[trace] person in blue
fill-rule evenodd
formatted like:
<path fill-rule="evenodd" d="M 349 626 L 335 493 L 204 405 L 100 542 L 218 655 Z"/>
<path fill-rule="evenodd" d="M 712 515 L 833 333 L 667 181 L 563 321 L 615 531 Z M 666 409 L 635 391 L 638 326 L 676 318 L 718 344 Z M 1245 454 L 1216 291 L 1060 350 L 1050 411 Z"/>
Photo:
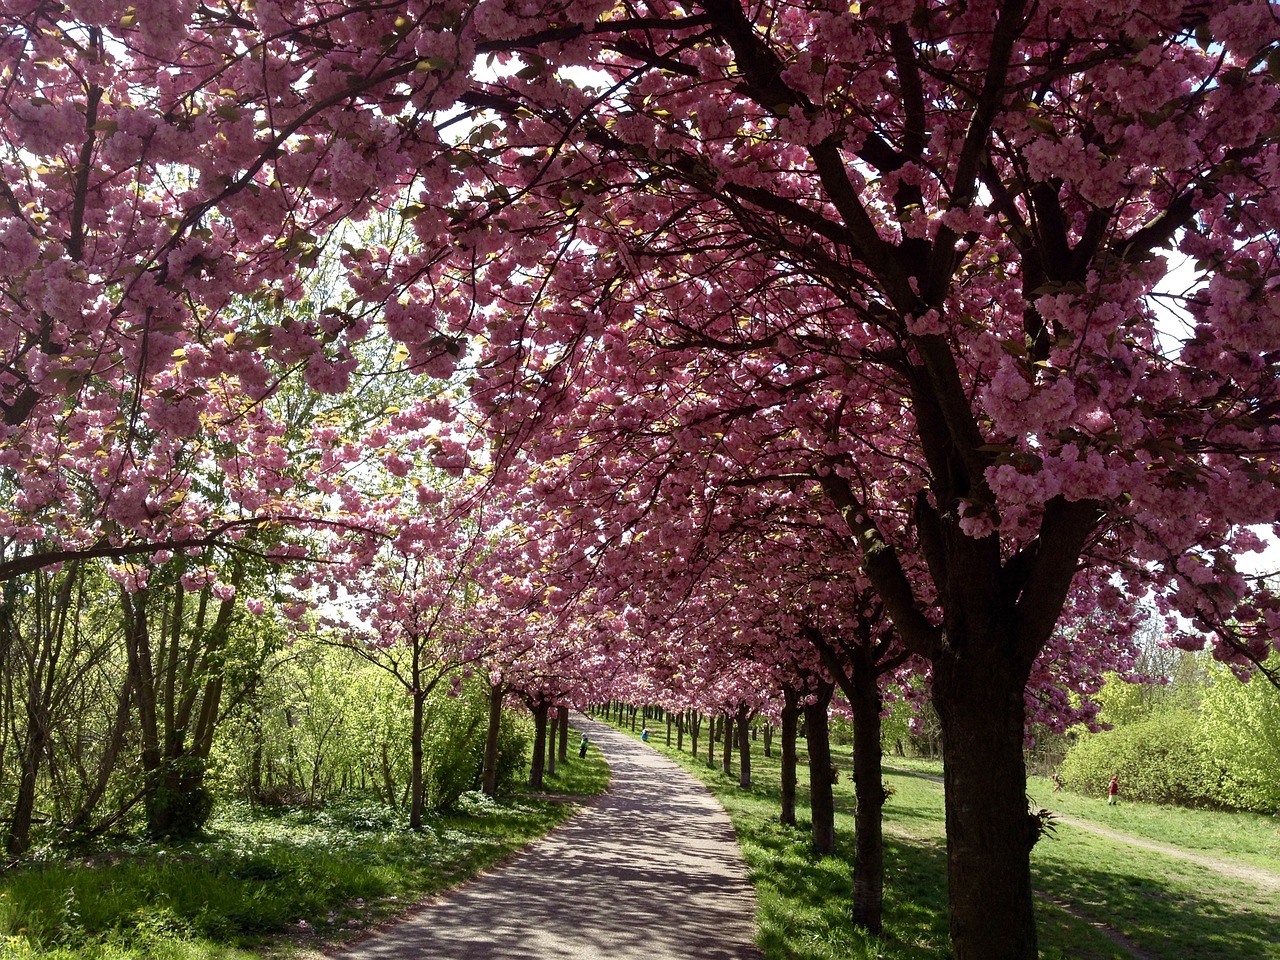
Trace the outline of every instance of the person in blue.
<path fill-rule="evenodd" d="M 579 748 L 579 758 L 585 758 L 587 752 L 589 740 L 587 734 L 582 732 Z"/>
<path fill-rule="evenodd" d="M 641 741 L 647 743 L 649 740 L 650 735 L 647 727 L 642 729 L 641 736 Z"/>

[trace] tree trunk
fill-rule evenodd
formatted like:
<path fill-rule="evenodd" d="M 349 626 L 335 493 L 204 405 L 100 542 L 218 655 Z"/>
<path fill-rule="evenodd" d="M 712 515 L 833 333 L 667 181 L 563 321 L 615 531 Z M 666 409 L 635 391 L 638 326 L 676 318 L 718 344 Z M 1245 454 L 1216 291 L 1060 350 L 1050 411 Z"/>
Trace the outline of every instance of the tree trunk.
<path fill-rule="evenodd" d="M 784 704 L 781 714 L 780 746 L 781 784 L 781 800 L 780 823 L 784 825 L 796 826 L 797 748 L 797 733 L 799 709 L 797 692 L 789 687 L 783 687 Z"/>
<path fill-rule="evenodd" d="M 413 692 L 411 739 L 411 779 L 409 819 L 409 827 L 413 830 L 421 830 L 423 826 L 423 815 L 425 803 L 423 770 L 424 766 L 425 711 L 426 693 L 419 688 L 415 677 L 415 688 Z"/>
<path fill-rule="evenodd" d="M 717 744 L 719 727 L 719 719 L 714 713 L 708 716 L 708 746 L 707 763 L 708 767 L 714 767 L 715 763 L 715 748 Z"/>
<path fill-rule="evenodd" d="M 854 723 L 853 761 L 856 804 L 852 918 L 855 925 L 876 935 L 882 933 L 884 855 L 882 826 L 883 788 L 879 678 L 882 672 L 892 669 L 905 660 L 906 652 L 890 653 L 890 638 L 876 639 L 873 620 L 863 618 L 855 642 L 842 641 L 843 657 L 818 631 L 808 631 L 809 637 L 850 704 Z"/>
<path fill-rule="evenodd" d="M 567 705 L 560 705 L 558 709 L 558 725 L 559 733 L 558 758 L 561 763 L 567 763 L 569 754 L 568 738 L 569 724 L 569 709 Z"/>
<path fill-rule="evenodd" d="M 671 714 L 668 711 L 665 716 L 666 732 L 666 739 L 665 744 L 668 748 L 671 746 L 673 722 Z"/>
<path fill-rule="evenodd" d="M 1024 694 L 1027 675 L 1010 668 L 1005 657 L 939 657 L 934 664 L 933 700 L 941 723 L 944 762 L 950 925 L 955 960 L 1034 960 L 1038 951 L 1029 863 L 1030 852 L 1038 837 L 1038 822 L 1028 813 L 1023 746 L 1025 717 Z"/>
<path fill-rule="evenodd" d="M 66 833 L 71 834 L 83 831 L 87 828 L 99 802 L 106 792 L 120 753 L 124 746 L 130 715 L 130 706 L 132 695 L 132 682 L 126 673 L 117 702 L 117 711 L 113 725 L 98 765 L 97 777 L 81 803 L 79 808 L 66 827 Z M 257 734 L 255 746 L 259 748 L 253 758 L 260 760 L 260 730 L 255 723 L 253 728 Z"/>
<path fill-rule="evenodd" d="M 547 717 L 549 706 L 545 701 L 538 701 L 532 708 L 535 725 L 535 731 L 533 741 L 533 753 L 530 766 L 529 787 L 533 790 L 541 790 L 543 786 L 543 780 L 545 765 Z"/>
<path fill-rule="evenodd" d="M 721 767 L 723 773 L 727 775 L 731 773 L 734 732 L 734 718 L 732 714 L 726 713 L 722 720 L 722 739 L 723 745 Z"/>
<path fill-rule="evenodd" d="M 682 751 L 684 744 L 685 720 L 686 713 L 682 711 L 676 715 L 676 747 L 677 751 Z"/>
<path fill-rule="evenodd" d="M 765 723 L 763 739 L 764 747 L 764 754 L 766 758 L 772 758 L 772 747 L 774 735 L 774 728 L 772 723 Z"/>
<path fill-rule="evenodd" d="M 855 852 L 853 900 L 853 921 L 855 925 L 878 936 L 882 930 L 884 853 L 882 827 L 882 811 L 884 799 L 881 741 L 881 701 L 876 667 L 867 648 L 863 646 L 854 650 L 851 684 L 844 691 L 851 704 L 854 726 L 853 759 L 856 803 L 855 820 Z"/>
<path fill-rule="evenodd" d="M 817 692 L 816 701 L 804 706 L 809 759 L 810 798 L 813 842 L 813 851 L 818 857 L 835 853 L 834 803 L 833 788 L 834 770 L 831 758 L 827 711 L 833 690 L 831 683 L 823 683 Z"/>
<path fill-rule="evenodd" d="M 36 791 L 40 764 L 44 755 L 46 740 L 46 723 L 33 714 L 28 703 L 26 740 L 20 755 L 21 766 L 17 793 L 13 808 L 11 825 L 6 845 L 6 853 L 11 857 L 22 856 L 30 846 L 30 833 L 34 817 Z"/>
<path fill-rule="evenodd" d="M 698 756 L 698 742 L 700 729 L 702 720 L 700 714 L 695 710 L 691 710 L 689 722 L 690 726 L 691 748 L 691 756 L 695 758 Z"/>
<path fill-rule="evenodd" d="M 547 776 L 556 777 L 557 753 L 556 749 L 557 745 L 559 724 L 559 711 L 553 708 L 549 708 L 548 713 L 546 758 L 545 763 Z"/>
<path fill-rule="evenodd" d="M 501 722 L 504 691 L 500 684 L 491 687 L 489 698 L 489 718 L 482 772 L 482 791 L 490 797 L 496 797 Z"/>
<path fill-rule="evenodd" d="M 750 713 L 748 708 L 745 704 L 739 706 L 737 720 L 739 763 L 739 785 L 742 790 L 751 789 L 751 736 Z"/>
<path fill-rule="evenodd" d="M 40 769 L 47 759 L 51 739 L 56 686 L 59 665 L 73 590 L 78 580 L 78 567 L 74 565 L 63 574 L 61 583 L 43 574 L 37 574 L 33 588 L 35 622 L 29 630 L 22 631 L 6 616 L 5 630 L 9 635 L 5 644 L 12 650 L 20 647 L 25 670 L 26 694 L 23 710 L 26 718 L 25 730 L 19 755 L 20 769 L 6 851 L 12 857 L 26 852 L 30 845 L 30 834 L 34 819 Z M 50 594 L 57 582 L 56 596 Z M 29 642 L 23 642 L 24 632 Z"/>

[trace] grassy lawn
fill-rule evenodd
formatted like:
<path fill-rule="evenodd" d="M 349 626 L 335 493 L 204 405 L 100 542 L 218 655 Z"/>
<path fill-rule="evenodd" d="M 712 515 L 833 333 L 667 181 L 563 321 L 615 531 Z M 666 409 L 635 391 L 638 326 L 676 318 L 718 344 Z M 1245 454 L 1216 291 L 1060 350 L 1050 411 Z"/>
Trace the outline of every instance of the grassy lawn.
<path fill-rule="evenodd" d="M 1111 829 L 1158 842 L 1170 844 L 1209 856 L 1222 857 L 1274 870 L 1280 862 L 1280 817 L 1160 806 L 1142 803 L 1121 802 L 1109 807 L 1103 797 L 1081 796 L 1067 789 L 1054 793 L 1051 782 L 1043 778 L 1032 777 L 1028 785 L 1028 793 L 1040 804 L 1067 815 L 1080 817 Z"/>
<path fill-rule="evenodd" d="M 753 743 L 753 789 L 742 791 L 736 779 L 706 765 L 705 754 L 696 760 L 666 748 L 660 735 L 651 743 L 706 781 L 732 817 L 759 896 L 760 941 L 768 960 L 936 960 L 950 956 L 945 905 L 945 846 L 942 785 L 919 775 L 940 775 L 940 765 L 886 757 L 885 782 L 893 791 L 886 806 L 885 937 L 878 941 L 858 933 L 849 922 L 854 802 L 847 747 L 836 759 L 846 772 L 836 787 L 838 855 L 818 860 L 809 853 L 809 823 L 786 829 L 779 824 L 779 760 L 764 758 L 762 742 Z M 1054 836 L 1040 841 L 1033 853 L 1033 881 L 1037 889 L 1041 950 L 1044 960 L 1133 960 L 1125 942 L 1161 960 L 1275 960 L 1280 917 L 1280 893 L 1222 875 L 1200 865 L 1139 848 L 1059 822 Z M 1279 825 L 1270 818 L 1125 804 L 1108 808 L 1104 800 L 1054 792 L 1048 780 L 1034 780 L 1027 790 L 1037 805 L 1115 830 L 1190 849 L 1200 855 L 1227 858 L 1280 872 Z M 801 766 L 797 814 L 805 817 L 807 769 Z"/>
<path fill-rule="evenodd" d="M 467 795 L 457 812 L 435 816 L 421 834 L 403 829 L 401 815 L 377 805 L 354 805 L 311 811 L 266 811 L 223 805 L 204 840 L 180 845 L 121 844 L 72 861 L 52 858 L 0 876 L 0 960 L 241 960 L 261 956 L 303 956 L 349 938 L 418 901 L 492 866 L 567 818 L 577 807 L 554 799 L 515 797 L 495 803 L 480 795 Z M 597 750 L 584 761 L 574 755 L 544 782 L 545 792 L 587 796 L 605 790 L 609 772 Z"/>

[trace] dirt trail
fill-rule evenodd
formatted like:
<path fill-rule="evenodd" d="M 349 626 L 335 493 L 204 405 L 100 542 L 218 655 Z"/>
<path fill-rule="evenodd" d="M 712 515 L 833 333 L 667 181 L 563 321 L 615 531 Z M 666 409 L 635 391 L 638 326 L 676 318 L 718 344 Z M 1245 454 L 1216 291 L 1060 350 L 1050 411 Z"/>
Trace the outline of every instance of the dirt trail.
<path fill-rule="evenodd" d="M 1133 846 L 1191 862 L 1230 878 L 1244 880 L 1271 891 L 1280 891 L 1280 873 L 1236 861 L 1205 855 L 1179 847 L 1120 832 L 1085 820 L 1063 814 L 1055 814 L 1055 820 Z"/>
<path fill-rule="evenodd" d="M 1201 854 L 1186 849 L 1114 830 L 1070 815 L 1054 813 L 1055 820 L 1133 846 L 1191 862 L 1229 878 L 1244 880 L 1270 891 L 1280 891 L 1280 873 L 1228 859 Z M 910 775 L 939 784 L 943 782 L 940 776 L 914 771 L 894 768 L 895 773 Z"/>
<path fill-rule="evenodd" d="M 1200 854 L 1193 851 L 1114 830 L 1077 817 L 1055 813 L 1054 818 L 1059 822 L 1132 846 L 1191 862 L 1229 878 L 1243 880 L 1269 891 L 1280 891 L 1280 873 L 1232 860 Z M 1118 930 L 1082 911 L 1073 904 L 1036 891 L 1038 898 L 1089 924 L 1136 960 L 1160 960 L 1156 957 L 1128 939 Z M 895 773 L 915 776 L 939 784 L 943 782 L 940 776 L 920 772 L 894 768 Z M 910 836 L 903 831 L 891 830 L 899 835 Z"/>

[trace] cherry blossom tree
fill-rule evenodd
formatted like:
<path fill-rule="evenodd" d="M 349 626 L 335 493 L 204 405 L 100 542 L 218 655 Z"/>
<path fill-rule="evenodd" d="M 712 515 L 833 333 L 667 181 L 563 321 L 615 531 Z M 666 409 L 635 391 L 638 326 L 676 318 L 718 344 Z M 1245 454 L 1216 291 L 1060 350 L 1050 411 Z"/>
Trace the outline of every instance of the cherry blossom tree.
<path fill-rule="evenodd" d="M 928 663 L 945 743 L 952 938 L 958 960 L 1028 958 L 1037 952 L 1028 858 L 1039 825 L 1024 810 L 1026 690 L 1082 566 L 1121 578 L 1095 596 L 1106 607 L 1147 591 L 1227 660 L 1262 671 L 1280 624 L 1275 598 L 1234 564 L 1280 513 L 1276 461 L 1276 178 L 1277 18 L 1266 0 L 1037 4 L 1019 0 L 894 0 L 864 4 L 567 0 L 531 8 L 518 0 L 229 4 L 11 2 L 3 6 L 3 301 L 0 453 L 18 491 L 0 536 L 53 543 L 42 558 L 199 542 L 226 523 L 180 491 L 172 464 L 204 409 L 206 385 L 228 374 L 251 400 L 272 391 L 271 362 L 302 369 L 321 391 L 347 387 L 355 348 L 378 316 L 415 370 L 444 377 L 461 362 L 498 443 L 495 465 L 569 457 L 573 482 L 544 491 L 575 506 L 591 539 L 561 545 L 574 579 L 577 564 L 626 565 L 617 550 L 642 525 L 669 542 L 675 567 L 733 523 L 712 509 L 692 524 L 679 505 L 708 486 L 827 504 L 817 515 L 846 539 L 902 645 Z M 323 247 L 343 244 L 350 296 L 302 324 L 277 318 L 271 308 L 301 295 L 300 274 Z M 396 206 L 419 241 L 411 247 L 349 242 L 342 223 Z M 88 477 L 102 508 L 33 515 L 66 499 L 65 476 Z M 441 437 L 436 459 L 460 469 L 474 451 Z M 226 309 L 233 295 L 259 299 L 252 319 Z"/>
<path fill-rule="evenodd" d="M 1262 662 L 1276 629 L 1275 599 L 1235 568 L 1234 554 L 1259 545 L 1248 525 L 1276 519 L 1275 246 L 1275 15 L 1266 3 L 1043 7 L 1017 3 L 868 5 L 865 12 L 709 1 L 690 8 L 645 7 L 643 23 L 619 12 L 584 27 L 553 13 L 544 32 L 502 21 L 522 67 L 466 96 L 506 152 L 467 152 L 488 178 L 463 207 L 487 257 L 476 301 L 494 308 L 476 384 L 498 434 L 540 459 L 576 450 L 578 506 L 615 541 L 610 498 L 676 539 L 672 515 L 629 489 L 750 483 L 821 489 L 862 557 L 863 570 L 904 646 L 929 662 L 945 747 L 952 935 L 957 957 L 1031 957 L 1036 951 L 1028 857 L 1040 824 L 1026 812 L 1022 755 L 1026 686 L 1082 564 L 1118 572 L 1130 593 L 1157 592 L 1166 610 L 1184 615 L 1230 659 Z M 1169 293 L 1172 258 L 1193 261 L 1187 289 Z"/>

